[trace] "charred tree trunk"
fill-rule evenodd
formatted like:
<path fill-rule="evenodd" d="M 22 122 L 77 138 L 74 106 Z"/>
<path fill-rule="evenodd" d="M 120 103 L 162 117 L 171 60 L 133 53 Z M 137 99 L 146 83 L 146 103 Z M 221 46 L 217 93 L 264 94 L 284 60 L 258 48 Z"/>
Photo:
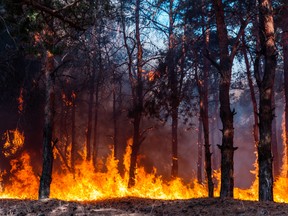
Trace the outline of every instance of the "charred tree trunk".
<path fill-rule="evenodd" d="M 200 116 L 199 120 L 198 135 L 198 143 L 197 141 L 198 147 L 198 152 L 197 156 L 198 154 L 197 169 L 197 179 L 198 183 L 202 184 L 200 183 L 204 182 L 202 180 L 202 168 L 203 170 L 202 164 L 203 158 L 202 160 L 203 151 L 202 134 L 202 130 L 203 126 L 202 121 Z M 201 102 L 200 103 L 201 105 Z"/>
<path fill-rule="evenodd" d="M 99 81 L 97 81 L 96 88 L 95 96 L 96 95 L 95 101 L 94 118 L 94 131 L 93 146 L 92 150 L 93 164 L 95 169 L 97 169 L 97 163 L 98 145 L 98 120 L 99 102 Z M 99 75 L 98 78 L 99 80 Z"/>
<path fill-rule="evenodd" d="M 253 134 L 255 145 L 256 146 L 258 146 L 259 140 L 259 136 L 258 123 L 259 125 L 258 117 L 257 113 L 258 113 L 256 97 L 251 74 L 250 65 L 247 53 L 246 42 L 244 36 L 242 38 L 242 46 L 243 44 L 242 50 L 245 62 L 246 68 L 247 79 L 249 87 L 252 104 L 254 117 Z"/>
<path fill-rule="evenodd" d="M 208 196 L 210 197 L 214 197 L 214 184 L 212 178 L 212 167 L 210 147 L 209 136 L 210 131 L 209 128 L 209 117 L 208 96 L 208 81 L 210 66 L 211 65 L 208 59 L 203 56 L 204 57 L 203 74 L 203 81 L 200 83 L 198 79 L 198 86 L 200 97 L 200 116 L 202 121 L 204 133 L 204 137 L 205 159 L 205 167 L 206 175 L 208 186 Z M 210 29 L 208 25 L 207 26 L 206 30 L 205 28 L 202 29 L 204 33 L 205 37 L 204 38 L 204 44 L 205 44 L 203 52 L 204 53 L 208 50 L 210 38 Z M 204 15 L 205 13 L 206 15 L 206 10 L 205 12 L 203 8 L 203 20 L 205 24 L 206 22 Z"/>
<path fill-rule="evenodd" d="M 221 198 L 228 197 L 233 197 L 234 181 L 234 161 L 233 159 L 234 155 L 234 151 L 237 149 L 233 145 L 234 130 L 233 123 L 233 117 L 234 113 L 230 110 L 230 98 L 229 94 L 230 84 L 230 80 L 227 75 L 227 77 L 221 80 L 220 83 L 219 100 L 220 98 L 220 116 L 222 123 L 223 127 L 222 132 L 222 146 L 218 145 L 221 151 L 221 187 L 220 196 Z M 221 71 L 231 75 L 231 71 Z"/>
<path fill-rule="evenodd" d="M 77 151 L 76 146 L 76 137 L 75 133 L 76 133 L 75 127 L 76 123 L 76 104 L 75 106 L 76 95 L 73 90 L 71 97 L 72 106 L 71 109 L 71 167 L 74 173 L 75 169 L 75 164 Z"/>
<path fill-rule="evenodd" d="M 282 21 L 282 32 L 283 30 L 282 37 L 283 54 L 284 58 L 284 82 L 285 102 L 285 131 L 286 143 L 283 144 L 286 146 L 286 155 L 287 159 L 286 160 L 288 164 L 288 138 L 287 140 L 288 134 L 288 9 L 286 6 L 283 10 Z M 288 177 L 288 169 L 287 172 L 286 176 Z"/>
<path fill-rule="evenodd" d="M 135 179 L 135 173 L 137 165 L 137 157 L 140 147 L 141 143 L 140 138 L 140 129 L 141 117 L 141 113 L 139 112 L 140 113 L 135 113 L 135 117 L 133 119 L 133 142 L 131 147 L 132 149 L 130 160 L 129 176 L 129 180 L 128 185 L 129 188 L 134 186 L 136 182 Z"/>
<path fill-rule="evenodd" d="M 277 123 L 276 118 L 273 118 L 272 123 L 272 138 L 271 142 L 272 148 L 273 166 L 273 171 L 274 177 L 278 177 L 280 174 L 280 169 L 278 148 L 277 135 Z M 272 102 L 273 112 L 273 116 L 275 116 L 275 106 L 276 108 L 275 101 L 275 92 L 273 89 L 272 96 Z"/>
<path fill-rule="evenodd" d="M 92 71 L 92 75 L 90 81 L 89 96 L 88 113 L 88 122 L 87 126 L 86 141 L 86 160 L 89 161 L 91 160 L 91 145 L 92 129 L 92 125 L 93 111 L 94 97 L 94 93 L 95 71 L 93 67 Z"/>
<path fill-rule="evenodd" d="M 221 185 L 220 198 L 233 197 L 234 181 L 234 163 L 233 159 L 234 155 L 234 151 L 238 149 L 233 146 L 234 131 L 233 122 L 233 116 L 235 113 L 235 111 L 231 111 L 230 104 L 230 96 L 229 94 L 230 90 L 231 76 L 232 64 L 235 53 L 229 54 L 229 49 L 228 51 L 229 43 L 227 29 L 224 18 L 224 10 L 222 0 L 213 0 L 216 15 L 217 33 L 219 41 L 220 55 L 220 65 L 217 66 L 220 74 L 221 75 L 219 87 L 220 114 L 223 127 L 222 132 L 222 145 L 218 145 L 221 151 Z M 235 48 L 237 47 L 235 43 Z"/>
<path fill-rule="evenodd" d="M 172 140 L 171 144 L 172 154 L 172 158 L 171 177 L 175 179 L 178 175 L 178 118 L 179 96 L 177 75 L 175 58 L 176 53 L 174 53 L 175 44 L 174 31 L 173 33 L 174 28 L 173 9 L 174 0 L 170 0 L 169 7 L 169 48 L 167 58 L 167 62 L 168 78 L 169 86 L 171 93 L 169 100 L 170 101 L 171 111 L 172 124 L 171 127 Z"/>
<path fill-rule="evenodd" d="M 43 134 L 43 161 L 42 172 L 40 180 L 39 195 L 39 199 L 49 198 L 50 194 L 50 186 L 52 179 L 53 157 L 52 139 L 53 135 L 53 127 L 55 108 L 55 92 L 54 87 L 55 83 L 54 70 L 54 59 L 53 55 L 48 51 L 46 51 L 45 68 L 46 90 L 45 113 L 45 118 Z"/>
<path fill-rule="evenodd" d="M 117 108 L 116 93 L 116 89 L 115 84 L 114 82 L 113 97 L 113 147 L 114 159 L 117 159 L 118 143 L 118 121 Z M 115 73 L 114 71 L 113 76 L 115 76 L 114 73 Z"/>
<path fill-rule="evenodd" d="M 99 135 L 98 130 L 98 123 L 99 105 L 99 100 L 100 88 L 102 80 L 103 69 L 102 60 L 102 50 L 101 52 L 102 42 L 101 37 L 102 29 L 101 24 L 98 31 L 98 56 L 99 70 L 97 78 L 96 86 L 95 91 L 95 101 L 94 120 L 94 132 L 93 147 L 92 154 L 94 167 L 96 170 L 97 164 L 98 146 Z"/>
<path fill-rule="evenodd" d="M 113 86 L 114 84 L 113 91 L 113 146 L 114 158 L 117 159 L 118 150 L 119 142 L 119 133 L 118 129 L 119 125 L 118 124 L 118 120 L 121 114 L 122 102 L 121 93 L 122 95 L 122 86 L 121 79 L 117 80 L 116 77 L 116 72 L 114 69 L 113 74 Z M 117 84 L 119 85 L 117 89 Z"/>
<path fill-rule="evenodd" d="M 143 53 L 141 41 L 140 36 L 140 6 L 141 0 L 136 0 L 135 13 L 135 27 L 136 31 L 135 35 L 137 51 L 137 76 L 136 85 L 133 85 L 133 80 L 132 82 L 133 108 L 132 116 L 133 118 L 133 142 L 131 147 L 132 151 L 130 159 L 129 178 L 128 187 L 133 187 L 135 184 L 135 174 L 137 162 L 137 157 L 140 147 L 140 146 L 143 141 L 143 137 L 141 137 L 140 129 L 140 125 L 142 117 L 143 109 L 143 90 L 142 67 L 142 59 Z M 133 79 L 130 72 L 130 80 Z M 130 69 L 131 70 L 132 66 Z"/>
<path fill-rule="evenodd" d="M 172 167 L 171 174 L 172 178 L 176 178 L 178 175 L 178 106 L 177 106 L 173 108 L 172 109 Z"/>
<path fill-rule="evenodd" d="M 277 63 L 276 61 L 277 57 L 274 32 L 273 9 L 270 0 L 259 0 L 259 30 L 261 50 L 261 55 L 263 55 L 265 63 L 264 68 L 264 74 L 262 80 L 258 68 L 260 55 L 257 56 L 255 66 L 256 64 L 255 74 L 257 82 L 259 89 L 260 98 L 259 103 L 259 129 L 260 139 L 258 147 L 259 180 L 259 201 L 273 201 L 273 181 L 272 158 L 271 148 L 272 130 L 273 111 L 272 102 L 272 97 L 274 82 L 276 67 Z"/>

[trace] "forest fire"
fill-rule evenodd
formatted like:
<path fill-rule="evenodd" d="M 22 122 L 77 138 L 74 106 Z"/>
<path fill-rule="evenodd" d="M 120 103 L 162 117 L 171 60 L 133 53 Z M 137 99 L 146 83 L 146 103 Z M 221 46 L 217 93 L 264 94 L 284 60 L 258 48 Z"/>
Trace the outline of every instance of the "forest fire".
<path fill-rule="evenodd" d="M 125 169 L 124 175 L 120 175 L 118 168 L 118 161 L 114 159 L 112 151 L 105 162 L 103 171 L 95 171 L 92 162 L 83 161 L 76 166 L 74 172 L 70 172 L 67 168 L 63 166 L 60 171 L 54 171 L 53 176 L 53 180 L 51 186 L 51 198 L 54 198 L 69 201 L 84 201 L 99 200 L 111 198 L 133 197 L 168 200 L 181 199 L 198 198 L 207 197 L 208 193 L 205 184 L 199 184 L 196 179 L 187 185 L 179 178 L 169 181 L 165 181 L 158 175 L 155 167 L 152 173 L 147 173 L 143 167 L 137 167 L 136 176 L 136 184 L 133 188 L 128 188 L 128 172 L 130 164 L 131 144 L 133 140 L 129 139 L 123 161 Z M 39 177 L 33 172 L 33 168 L 30 162 L 30 157 L 25 151 L 19 158 L 11 160 L 11 166 L 9 183 L 4 185 L 1 178 L 1 189 L 0 198 L 27 199 L 37 199 L 39 186 Z M 286 192 L 288 189 L 288 180 L 284 175 L 284 170 L 281 177 L 277 178 L 275 182 L 274 196 L 275 202 L 288 202 Z M 258 182 L 256 178 L 252 185 L 249 189 L 234 188 L 235 199 L 246 200 L 257 200 Z M 9 142 L 17 146 L 24 137 L 18 130 L 14 130 L 14 139 Z M 214 172 L 214 179 L 220 180 L 220 172 Z M 219 196 L 220 187 L 215 188 L 215 197 Z M 1 171 L 1 177 L 5 175 L 7 171 Z M 53 155 L 57 157 L 57 152 Z M 257 176 L 254 170 L 255 177 Z"/>

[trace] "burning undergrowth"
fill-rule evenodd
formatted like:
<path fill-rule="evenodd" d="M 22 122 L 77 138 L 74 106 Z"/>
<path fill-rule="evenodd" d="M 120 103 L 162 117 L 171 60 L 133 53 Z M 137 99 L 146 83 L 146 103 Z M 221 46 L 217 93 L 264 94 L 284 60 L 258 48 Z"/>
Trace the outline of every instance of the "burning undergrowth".
<path fill-rule="evenodd" d="M 119 161 L 114 158 L 113 149 L 107 159 L 97 163 L 103 165 L 95 168 L 92 161 L 85 161 L 85 151 L 78 153 L 83 158 L 75 164 L 74 170 L 70 168 L 71 161 L 68 154 L 67 162 L 62 161 L 60 168 L 54 169 L 51 187 L 51 198 L 68 201 L 91 201 L 132 197 L 165 200 L 176 200 L 180 199 L 184 200 L 194 198 L 202 198 L 208 196 L 206 183 L 201 184 L 195 179 L 188 183 L 179 178 L 167 180 L 157 173 L 156 167 L 151 172 L 147 172 L 144 167 L 138 165 L 136 172 L 136 185 L 130 188 L 128 186 L 131 148 L 132 140 L 130 139 L 127 144 L 126 150 L 123 159 L 124 172 L 119 172 Z M 39 182 L 40 178 L 33 168 L 31 161 L 31 157 L 27 152 L 23 151 L 20 157 L 10 160 L 10 170 L 2 170 L 0 175 L 1 189 L 0 198 L 23 199 L 38 199 Z M 16 152 L 23 146 L 24 136 L 20 131 L 16 130 L 7 132 L 6 137 L 5 149 L 7 153 L 7 157 Z M 288 180 L 285 176 L 286 167 L 283 167 L 282 175 L 275 180 L 274 193 L 274 200 L 278 202 L 288 202 L 286 192 L 288 189 Z M 258 194 L 258 181 L 257 177 L 250 188 L 246 189 L 234 188 L 234 195 L 236 199 L 247 200 L 257 200 Z M 215 192 L 215 196 L 219 196 L 220 187 L 219 189 L 220 170 L 214 172 L 215 182 L 218 182 Z M 64 159 L 56 147 L 54 149 L 54 157 L 60 161 Z M 9 176 L 9 178 L 4 181 L 4 176 Z M 255 162 L 255 170 L 257 170 L 257 166 Z M 257 176 L 256 171 L 252 173 Z"/>

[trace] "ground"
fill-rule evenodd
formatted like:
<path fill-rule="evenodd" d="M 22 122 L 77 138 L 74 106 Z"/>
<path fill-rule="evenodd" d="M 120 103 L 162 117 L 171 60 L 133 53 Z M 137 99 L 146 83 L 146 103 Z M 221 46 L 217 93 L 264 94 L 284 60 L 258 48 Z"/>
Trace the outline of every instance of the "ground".
<path fill-rule="evenodd" d="M 34 200 L 14 200 L 4 199 L 0 200 L 0 215 L 15 215 L 19 216 L 30 215 L 44 216 L 61 215 L 65 216 L 76 215 L 82 216 L 87 215 L 95 215 L 108 216 L 112 215 L 123 216 L 140 216 L 144 215 L 167 216 L 189 215 L 194 216 L 202 216 L 206 215 L 213 216 L 228 216 L 232 215 L 245 216 L 283 215 L 288 215 L 288 204 L 284 204 L 269 202 L 258 202 L 224 199 L 214 198 L 216 199 L 205 198 L 201 199 L 179 200 L 168 201 L 134 198 L 123 198 L 119 199 L 112 199 L 100 201 L 86 202 L 70 202 L 52 199 L 40 201 Z"/>

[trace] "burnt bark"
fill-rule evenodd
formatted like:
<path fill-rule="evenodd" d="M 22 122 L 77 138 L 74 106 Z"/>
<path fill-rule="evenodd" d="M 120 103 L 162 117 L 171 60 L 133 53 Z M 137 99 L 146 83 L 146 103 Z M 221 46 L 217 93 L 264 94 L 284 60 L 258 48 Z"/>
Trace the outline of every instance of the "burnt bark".
<path fill-rule="evenodd" d="M 52 180 L 53 158 L 53 153 L 52 142 L 54 122 L 55 106 L 55 92 L 54 88 L 55 82 L 55 78 L 53 73 L 54 71 L 54 56 L 48 51 L 46 51 L 45 62 L 45 89 L 46 93 L 45 108 L 45 119 L 43 133 L 43 161 L 41 177 L 40 179 L 39 196 L 38 198 L 41 199 L 49 198 L 50 194 L 50 185 Z"/>
<path fill-rule="evenodd" d="M 272 5 L 270 0 L 259 0 L 259 27 L 260 45 L 261 49 L 260 53 L 264 58 L 264 73 L 262 79 L 260 79 L 260 72 L 257 68 L 255 71 L 255 74 L 259 91 L 260 98 L 259 103 L 259 130 L 260 138 L 258 148 L 259 179 L 259 201 L 273 201 L 273 180 L 272 157 L 271 147 L 272 133 L 273 108 L 272 105 L 272 96 L 274 84 L 276 66 L 277 64 L 277 55 L 276 51 L 274 30 L 273 11 Z M 258 54 L 255 65 L 256 65 L 258 69 L 259 64 L 259 60 L 260 56 Z"/>

